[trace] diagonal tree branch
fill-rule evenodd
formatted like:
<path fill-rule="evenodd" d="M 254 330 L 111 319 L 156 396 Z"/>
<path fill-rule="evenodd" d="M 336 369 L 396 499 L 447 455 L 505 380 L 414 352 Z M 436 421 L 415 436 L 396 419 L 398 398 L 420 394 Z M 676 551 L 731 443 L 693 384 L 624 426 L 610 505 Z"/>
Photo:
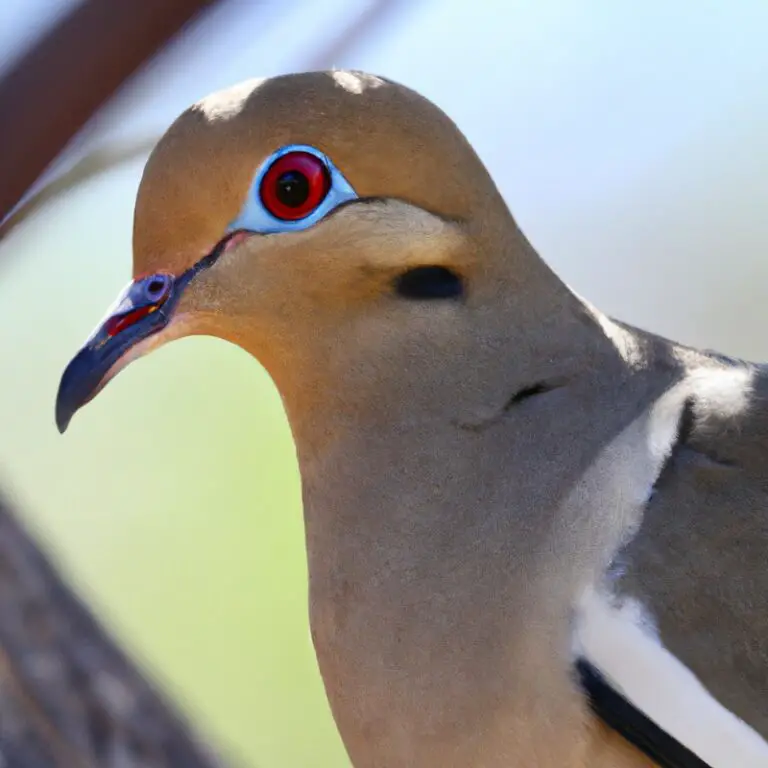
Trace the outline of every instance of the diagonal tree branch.
<path fill-rule="evenodd" d="M 46 203 L 67 191 L 78 187 L 87 181 L 102 173 L 148 154 L 161 136 L 157 134 L 105 145 L 97 148 L 80 159 L 70 168 L 36 191 L 14 209 L 4 220 L 0 221 L 0 241 L 9 235 L 11 231 L 43 207 Z"/>
<path fill-rule="evenodd" d="M 16 768 L 212 768 L 219 765 L 206 748 L 194 740 L 185 724 L 173 713 L 147 680 L 134 668 L 87 609 L 62 582 L 54 569 L 0 498 L 0 726 L 0 764 Z"/>
<path fill-rule="evenodd" d="M 203 9 L 212 4 L 209 0 L 82 0 L 45 35 L 42 40 L 17 61 L 0 82 L 0 183 L 0 221 L 6 216 L 52 161 L 94 113 L 132 73 Z"/>
<path fill-rule="evenodd" d="M 156 136 L 143 137 L 97 148 L 82 158 L 71 168 L 55 178 L 17 206 L 3 221 L 0 217 L 0 241 L 52 199 L 104 172 L 149 153 L 161 136 L 160 132 Z M 412 11 L 418 0 L 374 0 L 369 7 L 344 28 L 325 46 L 319 52 L 309 56 L 303 66 L 308 70 L 329 68 L 334 65 L 373 30 L 380 26 L 397 11 L 407 8 Z"/>

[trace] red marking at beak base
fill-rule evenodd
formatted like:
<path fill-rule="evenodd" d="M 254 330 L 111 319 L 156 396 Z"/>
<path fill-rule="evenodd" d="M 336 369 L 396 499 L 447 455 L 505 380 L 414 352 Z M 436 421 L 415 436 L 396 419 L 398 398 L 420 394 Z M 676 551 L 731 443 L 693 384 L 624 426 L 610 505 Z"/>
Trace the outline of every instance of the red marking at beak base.
<path fill-rule="evenodd" d="M 126 328 L 132 325 L 155 310 L 156 306 L 151 306 L 140 307 L 125 314 L 113 317 L 108 320 L 105 325 L 105 330 L 109 337 L 113 337 Z"/>

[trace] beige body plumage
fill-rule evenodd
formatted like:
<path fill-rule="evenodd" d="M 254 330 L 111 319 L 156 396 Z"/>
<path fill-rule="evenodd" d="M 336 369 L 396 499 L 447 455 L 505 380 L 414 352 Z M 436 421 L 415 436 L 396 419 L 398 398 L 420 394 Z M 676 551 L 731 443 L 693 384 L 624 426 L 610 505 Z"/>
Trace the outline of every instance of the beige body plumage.
<path fill-rule="evenodd" d="M 458 129 L 434 105 L 402 86 L 362 73 L 330 71 L 254 81 L 206 98 L 185 112 L 162 139 L 147 164 L 136 204 L 133 283 L 115 312 L 123 331 L 99 330 L 65 375 L 59 400 L 59 424 L 130 360 L 178 336 L 210 333 L 238 344 L 264 364 L 281 393 L 296 444 L 303 485 L 313 641 L 334 716 L 355 768 L 646 767 L 650 760 L 594 717 L 573 665 L 584 658 L 658 726 L 715 768 L 768 766 L 768 579 L 763 563 L 768 537 L 768 414 L 762 400 L 768 380 L 760 368 L 683 348 L 610 320 L 571 292 L 546 266 L 518 228 L 489 175 Z M 281 222 L 269 215 L 269 167 L 286 147 L 308 147 L 324 168 L 328 210 Z M 278 193 L 295 195 L 295 176 Z M 153 274 L 170 275 L 161 293 Z"/>

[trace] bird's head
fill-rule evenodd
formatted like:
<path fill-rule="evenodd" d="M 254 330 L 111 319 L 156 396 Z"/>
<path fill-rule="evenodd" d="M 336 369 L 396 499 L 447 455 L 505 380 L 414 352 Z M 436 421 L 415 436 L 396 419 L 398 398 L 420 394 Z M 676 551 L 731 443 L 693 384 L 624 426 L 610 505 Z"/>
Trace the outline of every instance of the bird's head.
<path fill-rule="evenodd" d="M 386 389 L 392 397 L 415 397 L 415 384 L 444 377 L 448 363 L 465 367 L 465 385 L 475 388 L 490 371 L 474 370 L 515 349 L 521 366 L 536 350 L 536 338 L 544 339 L 561 297 L 557 282 L 519 232 L 485 168 L 458 129 L 435 105 L 405 87 L 362 73 L 337 71 L 291 75 L 245 83 L 207 97 L 184 112 L 161 139 L 145 167 L 135 209 L 133 279 L 63 374 L 57 402 L 56 421 L 63 432 L 74 413 L 130 361 L 173 339 L 194 334 L 215 335 L 240 345 L 263 362 L 289 405 L 312 407 L 343 380 L 352 392 L 408 368 L 411 383 Z"/>

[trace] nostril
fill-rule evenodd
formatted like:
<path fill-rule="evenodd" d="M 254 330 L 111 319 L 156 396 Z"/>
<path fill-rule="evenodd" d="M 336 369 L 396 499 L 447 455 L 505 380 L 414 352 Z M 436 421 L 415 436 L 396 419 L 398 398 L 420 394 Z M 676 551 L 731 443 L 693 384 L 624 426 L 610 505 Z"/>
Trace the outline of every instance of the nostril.
<path fill-rule="evenodd" d="M 159 274 L 150 278 L 146 284 L 145 291 L 147 299 L 152 302 L 158 302 L 166 298 L 170 289 L 171 283 L 170 276 Z"/>

